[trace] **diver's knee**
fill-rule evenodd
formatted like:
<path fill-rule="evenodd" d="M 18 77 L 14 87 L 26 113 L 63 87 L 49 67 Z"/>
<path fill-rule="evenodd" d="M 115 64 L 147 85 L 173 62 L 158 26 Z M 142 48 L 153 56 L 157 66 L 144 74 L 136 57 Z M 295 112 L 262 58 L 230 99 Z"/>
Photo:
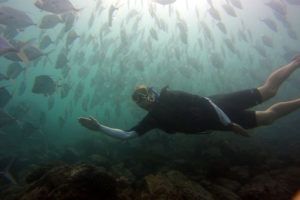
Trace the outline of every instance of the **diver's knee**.
<path fill-rule="evenodd" d="M 271 125 L 276 119 L 276 113 L 274 111 L 270 110 L 265 110 L 267 111 L 257 111 L 256 114 L 256 118 L 258 126 Z"/>
<path fill-rule="evenodd" d="M 260 93 L 262 97 L 263 101 L 267 100 L 275 96 L 276 96 L 277 92 L 277 89 L 269 86 L 268 85 L 264 85 L 262 86 L 257 88 Z"/>

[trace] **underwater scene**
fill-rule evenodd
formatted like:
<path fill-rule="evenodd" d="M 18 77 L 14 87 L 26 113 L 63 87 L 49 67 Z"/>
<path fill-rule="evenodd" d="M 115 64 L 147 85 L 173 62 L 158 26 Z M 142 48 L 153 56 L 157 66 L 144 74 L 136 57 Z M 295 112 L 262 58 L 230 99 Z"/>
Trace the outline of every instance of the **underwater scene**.
<path fill-rule="evenodd" d="M 300 72 L 297 68 L 300 64 L 300 0 L 91 0 L 0 0 L 0 200 L 7 200 L 141 200 L 300 200 L 300 109 Z M 145 130 L 142 135 L 136 127 L 152 110 L 143 102 L 157 103 L 162 102 L 162 94 L 166 87 L 171 91 L 179 91 L 200 96 L 210 108 L 218 123 L 226 123 L 235 128 L 224 131 L 217 129 L 196 133 L 174 130 L 169 132 L 162 128 L 141 127 Z M 238 122 L 243 116 L 234 118 L 214 101 L 203 97 L 257 88 L 261 89 L 260 101 L 268 100 L 244 112 L 253 114 L 255 122 L 264 125 L 246 130 Z M 189 124 L 189 119 L 181 116 L 182 108 L 191 106 L 183 99 L 170 98 L 170 102 L 177 101 L 173 118 L 177 117 Z M 146 94 L 132 95 L 145 84 Z M 166 118 L 170 126 L 181 127 L 179 123 Z M 265 113 L 272 117 L 281 112 L 278 118 L 263 118 Z M 268 90 L 267 84 L 276 84 L 276 89 Z M 243 98 L 239 103 L 244 103 L 250 99 Z M 206 113 L 196 113 L 204 118 Z M 197 122 L 196 127 L 206 124 Z M 173 105 L 166 104 L 167 109 Z"/>

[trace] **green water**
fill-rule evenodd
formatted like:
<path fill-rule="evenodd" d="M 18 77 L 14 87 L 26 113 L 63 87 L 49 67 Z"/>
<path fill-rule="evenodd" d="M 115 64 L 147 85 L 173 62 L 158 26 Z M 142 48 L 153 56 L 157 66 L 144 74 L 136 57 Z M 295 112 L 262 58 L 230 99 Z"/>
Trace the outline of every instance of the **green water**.
<path fill-rule="evenodd" d="M 82 160 L 94 154 L 101 154 L 117 163 L 130 158 L 141 160 L 141 163 L 152 163 L 159 166 L 161 160 L 168 159 L 189 161 L 191 155 L 197 155 L 200 143 L 202 151 L 215 145 L 214 140 L 230 141 L 236 145 L 245 144 L 244 149 L 263 148 L 266 142 L 272 148 L 274 140 L 280 152 L 294 138 L 298 129 L 299 111 L 269 127 L 255 129 L 253 138 L 246 141 L 229 133 L 195 136 L 179 134 L 169 135 L 159 131 L 153 131 L 140 138 L 125 143 L 102 134 L 92 132 L 80 126 L 76 119 L 81 116 L 93 116 L 105 125 L 126 130 L 135 125 L 147 113 L 135 105 L 131 98 L 131 94 L 136 85 L 143 84 L 153 86 L 158 89 L 168 85 L 171 89 L 187 91 L 204 96 L 260 86 L 274 69 L 288 62 L 294 54 L 299 53 L 300 40 L 289 37 L 286 27 L 275 16 L 271 8 L 265 5 L 266 1 L 242 1 L 243 9 L 234 8 L 237 17 L 229 16 L 222 7 L 227 1 L 213 1 L 214 8 L 219 12 L 221 19 L 227 30 L 227 34 L 221 32 L 217 26 L 218 21 L 207 12 L 210 7 L 207 1 L 189 1 L 180 0 L 169 6 L 163 6 L 150 1 L 134 0 L 115 1 L 101 0 L 72 0 L 74 7 L 82 10 L 74 13 L 76 20 L 72 28 L 79 36 L 65 53 L 68 58 L 69 74 L 64 78 L 61 70 L 54 67 L 57 57 L 65 46 L 68 32 L 65 33 L 63 38 L 42 51 L 49 54 L 48 59 L 44 56 L 35 61 L 22 64 L 27 70 L 14 81 L 2 81 L 0 85 L 10 85 L 6 88 L 12 93 L 13 98 L 5 108 L 7 112 L 24 101 L 30 109 L 20 121 L 26 119 L 40 128 L 44 134 L 34 133 L 28 138 L 22 139 L 19 127 L 6 127 L 2 129 L 9 135 L 2 136 L 2 156 L 16 155 L 40 163 L 63 158 L 59 155 L 68 147 L 77 152 Z M 55 101 L 53 109 L 48 109 L 48 97 L 32 93 L 34 78 L 39 75 L 48 75 L 57 82 L 57 88 L 52 97 Z M 261 110 L 276 102 L 299 97 L 299 72 L 295 72 L 281 88 L 277 96 L 270 101 L 256 108 Z M 13 39 L 23 41 L 34 39 L 33 44 L 38 46 L 40 39 L 47 34 L 55 41 L 65 24 L 59 24 L 54 29 L 42 30 L 35 26 L 29 26 Z M 12 0 L 2 4 L 21 10 L 27 13 L 35 23 L 39 24 L 43 16 L 50 13 L 35 8 L 33 1 Z M 283 1 L 287 10 L 286 21 L 299 38 L 300 30 L 298 23 L 300 6 L 293 6 Z M 67 83 L 73 86 L 68 96 L 62 100 L 60 93 L 62 83 Z M 110 5 L 118 5 L 119 9 L 114 12 L 112 27 L 107 27 Z M 278 31 L 274 32 L 260 20 L 270 17 L 277 25 Z M 74 97 L 77 85 L 81 83 L 84 87 L 82 96 L 76 103 Z M 11 62 L 2 56 L 0 72 L 4 73 Z M 263 44 L 262 35 L 268 35 L 273 40 L 273 48 Z M 42 111 L 46 116 L 46 124 L 40 125 L 39 118 Z M 80 78 L 80 71 L 84 66 L 88 71 L 86 78 Z M 18 91 L 24 82 L 26 86 L 25 94 L 19 95 Z M 266 52 L 265 56 L 260 55 L 254 47 L 260 47 Z M 234 53 L 227 47 L 226 41 L 235 48 Z M 89 106 L 86 112 L 82 105 L 87 101 Z M 89 20 L 94 14 L 94 22 L 89 26 Z M 65 123 L 61 128 L 59 121 L 60 117 Z M 97 105 L 91 106 L 93 98 Z M 182 26 L 188 28 L 182 32 Z M 95 9 L 98 2 L 100 9 Z M 281 138 L 284 144 L 279 145 Z M 96 62 L 90 61 L 96 57 Z M 241 35 L 246 36 L 244 41 Z"/>

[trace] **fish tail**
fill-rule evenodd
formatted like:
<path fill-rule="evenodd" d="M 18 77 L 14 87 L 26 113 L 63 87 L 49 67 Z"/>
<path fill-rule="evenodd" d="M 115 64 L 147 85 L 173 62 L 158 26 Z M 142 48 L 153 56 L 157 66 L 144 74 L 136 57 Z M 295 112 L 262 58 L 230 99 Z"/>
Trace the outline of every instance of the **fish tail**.
<path fill-rule="evenodd" d="M 17 55 L 22 61 L 23 62 L 26 64 L 30 63 L 29 62 L 29 60 L 27 56 L 24 51 L 25 50 L 20 50 L 17 54 Z"/>
<path fill-rule="evenodd" d="M 25 52 L 26 47 L 27 47 L 35 41 L 35 39 L 31 39 L 27 41 L 21 46 L 21 47 L 18 52 L 17 55 L 25 64 L 29 64 L 30 61 L 28 57 Z"/>
<path fill-rule="evenodd" d="M 53 63 L 51 59 L 49 58 L 49 54 L 50 54 L 55 50 L 50 50 L 52 51 L 47 52 L 45 55 L 47 59 L 50 63 L 52 66 L 53 64 Z"/>

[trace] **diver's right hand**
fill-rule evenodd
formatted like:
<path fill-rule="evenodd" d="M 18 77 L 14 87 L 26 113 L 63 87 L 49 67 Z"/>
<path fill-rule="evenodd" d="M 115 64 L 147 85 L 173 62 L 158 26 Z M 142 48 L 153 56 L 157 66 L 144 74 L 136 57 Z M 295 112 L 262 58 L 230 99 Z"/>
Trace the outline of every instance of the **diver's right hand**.
<path fill-rule="evenodd" d="M 94 118 L 90 116 L 87 118 L 82 117 L 78 118 L 78 122 L 83 126 L 86 128 L 91 129 L 89 130 L 97 131 L 101 130 L 101 124 Z"/>

